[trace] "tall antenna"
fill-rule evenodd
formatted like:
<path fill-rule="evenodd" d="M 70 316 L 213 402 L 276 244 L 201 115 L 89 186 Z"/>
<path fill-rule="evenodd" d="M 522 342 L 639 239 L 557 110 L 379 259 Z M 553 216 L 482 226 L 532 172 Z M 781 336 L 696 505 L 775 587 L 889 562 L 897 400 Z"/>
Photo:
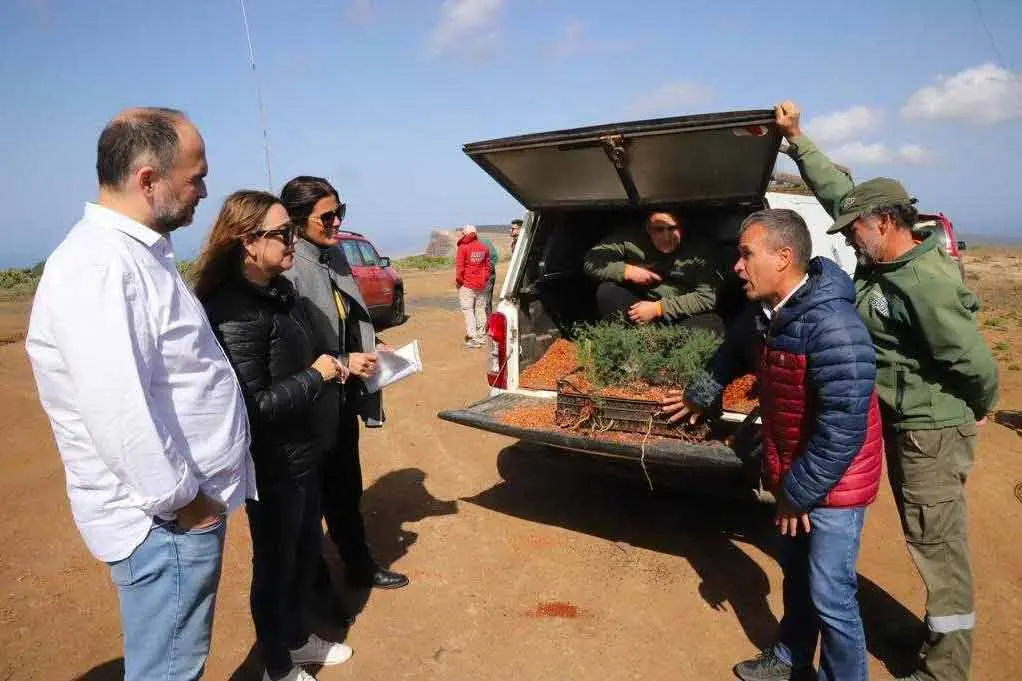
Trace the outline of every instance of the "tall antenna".
<path fill-rule="evenodd" d="M 992 33 L 986 20 L 979 0 L 972 0 L 981 25 L 985 32 L 992 51 L 1000 66 L 1007 68 L 1007 65 L 1004 60 L 997 43 Z"/>
<path fill-rule="evenodd" d="M 239 0 L 241 7 L 244 29 L 249 51 L 250 65 L 254 78 L 255 82 L 258 106 L 263 135 L 265 167 L 267 176 L 268 190 L 273 191 L 272 173 L 271 171 L 269 141 L 267 125 L 263 102 L 262 93 L 259 77 L 256 68 L 254 52 L 249 27 L 246 8 L 244 0 Z"/>

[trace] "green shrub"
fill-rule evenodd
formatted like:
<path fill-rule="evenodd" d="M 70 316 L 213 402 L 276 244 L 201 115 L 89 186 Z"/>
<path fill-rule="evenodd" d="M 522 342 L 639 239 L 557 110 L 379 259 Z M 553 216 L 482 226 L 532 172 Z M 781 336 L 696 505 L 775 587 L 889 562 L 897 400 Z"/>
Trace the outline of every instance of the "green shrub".
<path fill-rule="evenodd" d="M 393 261 L 395 266 L 399 269 L 428 271 L 449 268 L 454 266 L 454 258 L 446 256 L 416 255 L 398 259 Z"/>
<path fill-rule="evenodd" d="M 601 387 L 642 382 L 652 385 L 683 385 L 696 375 L 705 370 L 707 364 L 720 343 L 720 338 L 709 330 L 655 325 L 633 327 L 618 323 L 605 322 L 577 327 L 575 331 L 579 362 L 594 385 Z"/>
<path fill-rule="evenodd" d="M 31 295 L 35 290 L 41 276 L 41 267 L 38 265 L 32 268 L 13 268 L 0 270 L 0 289 L 8 295 L 18 296 L 19 295 Z"/>
<path fill-rule="evenodd" d="M 193 266 L 193 261 L 187 260 L 176 261 L 176 266 L 178 271 L 185 280 L 188 281 L 188 278 Z"/>

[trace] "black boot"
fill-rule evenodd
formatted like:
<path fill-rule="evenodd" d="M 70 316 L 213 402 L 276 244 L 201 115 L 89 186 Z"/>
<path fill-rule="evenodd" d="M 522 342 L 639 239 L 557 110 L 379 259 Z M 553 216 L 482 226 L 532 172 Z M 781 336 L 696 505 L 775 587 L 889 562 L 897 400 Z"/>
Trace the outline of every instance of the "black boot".
<path fill-rule="evenodd" d="M 793 667 L 779 659 L 776 655 L 772 647 L 761 652 L 757 657 L 741 662 L 734 667 L 734 673 L 743 681 L 808 681 L 815 678 L 811 667 Z"/>
<path fill-rule="evenodd" d="M 407 576 L 396 572 L 387 570 L 377 565 L 373 566 L 349 572 L 348 577 L 348 583 L 352 586 L 360 588 L 397 589 L 410 584 Z"/>

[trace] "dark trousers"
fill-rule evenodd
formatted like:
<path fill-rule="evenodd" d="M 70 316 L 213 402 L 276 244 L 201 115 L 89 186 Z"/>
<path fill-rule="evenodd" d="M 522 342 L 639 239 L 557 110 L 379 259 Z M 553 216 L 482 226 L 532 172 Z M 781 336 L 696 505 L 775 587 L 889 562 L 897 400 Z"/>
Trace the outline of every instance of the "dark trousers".
<path fill-rule="evenodd" d="M 264 655 L 267 670 L 271 677 L 285 674 L 293 667 L 289 650 L 305 644 L 309 634 L 303 606 L 311 588 L 316 567 L 321 554 L 320 478 L 312 474 L 299 478 L 274 479 L 272 484 L 259 487 L 259 501 L 249 500 L 246 505 L 253 546 L 253 575 L 250 596 L 251 607 L 257 638 Z"/>
<path fill-rule="evenodd" d="M 633 288 L 625 284 L 614 282 L 602 282 L 597 289 L 596 296 L 598 313 L 601 320 L 630 322 L 627 315 L 629 309 L 634 303 L 650 300 L 641 289 Z M 678 326 L 694 328 L 699 327 L 714 331 L 722 335 L 725 331 L 724 323 L 720 316 L 713 312 L 708 312 L 674 322 L 670 322 L 660 319 L 654 323 L 668 323 Z"/>
<path fill-rule="evenodd" d="M 328 535 L 335 545 L 345 565 L 348 577 L 364 577 L 375 569 L 375 564 L 368 546 L 361 508 L 363 482 L 359 454 L 359 428 L 358 417 L 347 409 L 343 409 L 338 429 L 337 447 L 326 453 L 323 469 L 322 512 L 326 522 Z"/>
<path fill-rule="evenodd" d="M 495 283 L 495 278 L 488 281 L 486 290 L 484 294 L 485 310 L 487 323 L 493 310 Z"/>
<path fill-rule="evenodd" d="M 601 282 L 597 288 L 596 296 L 598 313 L 600 318 L 606 320 L 617 320 L 622 318 L 627 319 L 627 312 L 633 304 L 646 300 L 638 291 L 624 284 L 613 282 Z"/>

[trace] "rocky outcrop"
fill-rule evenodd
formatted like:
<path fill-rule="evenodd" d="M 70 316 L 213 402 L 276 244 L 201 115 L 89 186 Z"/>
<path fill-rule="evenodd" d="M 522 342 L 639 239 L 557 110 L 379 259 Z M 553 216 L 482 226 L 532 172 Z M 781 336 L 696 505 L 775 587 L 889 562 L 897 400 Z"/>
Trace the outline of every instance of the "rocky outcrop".
<path fill-rule="evenodd" d="M 444 257 L 453 256 L 456 248 L 456 240 L 455 233 L 451 230 L 438 229 L 430 231 L 430 239 L 424 254 L 428 256 L 439 257 Z"/>
<path fill-rule="evenodd" d="M 458 230 L 435 229 L 430 232 L 430 238 L 423 255 L 438 257 L 451 257 L 455 256 L 458 234 Z M 510 225 L 486 225 L 477 227 L 479 236 L 492 242 L 496 247 L 502 258 L 508 257 L 510 253 Z"/>

